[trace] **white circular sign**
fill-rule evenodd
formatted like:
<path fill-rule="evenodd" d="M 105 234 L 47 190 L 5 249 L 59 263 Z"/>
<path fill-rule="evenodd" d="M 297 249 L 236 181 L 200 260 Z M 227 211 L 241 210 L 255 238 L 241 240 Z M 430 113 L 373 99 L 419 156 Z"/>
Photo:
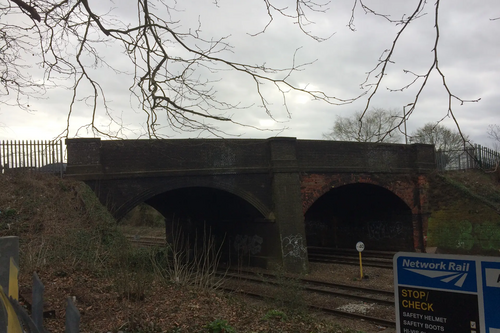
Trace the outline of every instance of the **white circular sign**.
<path fill-rule="evenodd" d="M 360 243 L 359 241 L 356 245 L 356 249 L 358 252 L 362 252 L 365 248 L 365 247 L 364 243 L 360 241 Z"/>

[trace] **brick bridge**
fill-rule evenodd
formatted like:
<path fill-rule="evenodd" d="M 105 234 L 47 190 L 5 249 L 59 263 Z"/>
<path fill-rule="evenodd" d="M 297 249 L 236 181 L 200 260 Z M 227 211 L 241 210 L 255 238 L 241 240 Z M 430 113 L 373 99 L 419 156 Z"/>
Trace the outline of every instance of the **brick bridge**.
<path fill-rule="evenodd" d="M 354 248 L 357 241 L 363 241 L 367 249 L 418 251 L 422 250 L 427 229 L 427 175 L 435 169 L 433 146 L 420 144 L 404 145 L 306 140 L 284 137 L 266 139 L 186 139 L 164 140 L 130 140 L 70 139 L 66 140 L 68 155 L 67 175 L 86 182 L 119 221 L 138 204 L 144 202 L 152 206 L 165 216 L 167 225 L 173 220 L 182 221 L 184 230 L 191 230 L 207 223 L 216 235 L 226 235 L 227 251 L 245 255 L 260 264 L 280 263 L 289 271 L 307 271 L 307 246 Z"/>

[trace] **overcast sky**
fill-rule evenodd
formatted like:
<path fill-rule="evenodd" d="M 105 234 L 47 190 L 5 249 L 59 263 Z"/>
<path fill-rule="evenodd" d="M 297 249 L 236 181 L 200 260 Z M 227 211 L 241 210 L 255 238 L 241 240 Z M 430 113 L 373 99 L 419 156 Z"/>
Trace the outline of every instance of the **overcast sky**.
<path fill-rule="evenodd" d="M 228 41 L 234 48 L 228 56 L 231 60 L 255 64 L 265 63 L 273 67 L 288 67 L 292 64 L 294 51 L 299 49 L 294 60 L 298 63 L 314 62 L 290 78 L 293 84 L 323 91 L 330 95 L 345 99 L 357 96 L 363 92 L 360 87 L 368 72 L 375 67 L 384 50 L 390 48 L 400 26 L 395 26 L 383 18 L 365 13 L 359 8 L 355 13 L 355 31 L 351 31 L 348 26 L 354 1 L 331 1 L 328 12 L 312 14 L 310 18 L 316 23 L 306 27 L 315 35 L 330 38 L 320 43 L 306 36 L 293 21 L 274 14 L 274 20 L 265 33 L 251 37 L 266 26 L 268 20 L 264 0 L 240 1 L 231 0 L 208 1 L 180 1 L 171 18 L 180 22 L 175 26 L 182 30 L 195 29 L 201 21 L 201 32 L 205 38 L 229 36 Z M 500 124 L 498 109 L 500 102 L 500 18 L 500 3 L 496 0 L 442 0 L 439 21 L 440 32 L 439 63 L 452 93 L 465 100 L 482 99 L 476 103 L 461 104 L 454 99 L 452 108 L 463 131 L 477 144 L 494 146 L 486 134 L 489 124 Z M 333 124 L 337 116 L 346 117 L 366 107 L 366 97 L 347 105 L 337 106 L 318 101 L 312 101 L 305 95 L 293 92 L 287 95 L 290 118 L 281 106 L 281 98 L 277 92 L 268 96 L 273 105 L 273 122 L 262 109 L 253 105 L 258 99 L 254 85 L 248 77 L 229 72 L 219 72 L 218 95 L 232 102 L 241 102 L 250 108 L 228 112 L 238 122 L 268 129 L 263 131 L 226 124 L 217 124 L 223 131 L 246 138 L 264 138 L 277 135 L 296 137 L 300 139 L 321 139 Z M 425 12 L 429 13 L 410 25 L 401 37 L 391 64 L 378 92 L 371 102 L 372 107 L 402 111 L 403 106 L 413 101 L 417 86 L 401 92 L 391 92 L 387 89 L 401 89 L 414 78 L 403 70 L 424 74 L 432 63 L 435 34 L 433 19 L 434 1 L 427 4 Z M 65 129 L 71 90 L 50 89 L 42 99 L 30 99 L 30 113 L 0 104 L 0 140 L 52 139 Z M 122 133 L 127 138 L 144 137 L 144 117 L 129 94 L 130 77 L 99 68 L 91 73 L 102 84 L 113 115 L 128 129 Z M 429 122 L 436 122 L 444 117 L 444 125 L 454 129 L 453 121 L 447 117 L 448 97 L 438 73 L 434 71 L 407 126 L 409 133 Z M 373 0 L 364 3 L 394 18 L 410 13 L 419 1 Z M 124 71 L 133 72 L 118 43 L 99 50 L 107 61 Z M 70 137 L 75 136 L 77 127 L 89 121 L 90 109 L 80 102 L 76 108 L 72 119 Z M 119 0 L 115 5 L 114 16 L 122 21 L 133 20 L 129 15 L 135 7 L 133 0 Z M 197 137 L 210 137 L 209 133 L 178 133 L 165 128 L 161 133 L 174 138 Z M 104 128 L 109 124 L 102 109 L 96 123 Z M 108 9 L 101 2 L 91 1 L 103 13 Z M 278 1 L 277 3 L 293 7 L 293 1 Z M 92 134 L 80 131 L 77 136 L 84 137 Z M 33 69 L 34 77 L 41 71 Z"/>

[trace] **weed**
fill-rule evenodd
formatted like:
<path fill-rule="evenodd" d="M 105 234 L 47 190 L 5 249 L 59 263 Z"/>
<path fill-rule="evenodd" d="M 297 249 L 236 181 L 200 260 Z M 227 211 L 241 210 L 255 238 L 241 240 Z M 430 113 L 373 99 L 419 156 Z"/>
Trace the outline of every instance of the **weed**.
<path fill-rule="evenodd" d="M 202 289 L 217 289 L 222 283 L 223 279 L 216 275 L 221 255 L 222 243 L 218 248 L 215 244 L 215 241 L 210 230 L 203 229 L 203 236 L 199 240 L 197 232 L 192 245 L 178 224 L 173 224 L 172 229 L 171 242 L 167 245 L 166 260 L 162 260 L 165 264 L 162 265 L 157 256 L 152 258 L 153 267 L 156 273 L 165 281 L 182 285 L 187 285 Z"/>
<path fill-rule="evenodd" d="M 17 220 L 17 214 L 18 214 L 17 210 L 8 207 L 4 209 L 0 208 L 0 231 L 4 230 L 8 230 L 11 229 L 11 225 Z"/>
<path fill-rule="evenodd" d="M 1 212 L 4 217 L 7 218 L 15 216 L 17 213 L 18 212 L 14 209 L 8 207 L 2 212 Z"/>
<path fill-rule="evenodd" d="M 117 259 L 114 266 L 109 268 L 110 272 L 109 273 L 114 281 L 114 286 L 121 298 L 133 301 L 141 301 L 145 299 L 148 290 L 154 278 L 150 257 L 153 250 L 129 246 L 122 248 L 121 254 Z"/>
<path fill-rule="evenodd" d="M 295 315 L 304 314 L 306 307 L 305 302 L 303 294 L 303 287 L 300 279 L 288 276 L 282 267 L 278 267 L 276 271 L 276 277 L 277 287 L 273 296 L 275 303 L 278 308 L 285 309 L 289 313 Z"/>
<path fill-rule="evenodd" d="M 230 326 L 226 320 L 217 319 L 210 323 L 205 326 L 206 329 L 207 327 L 208 333 L 236 333 L 236 330 L 231 326 Z"/>
<path fill-rule="evenodd" d="M 24 246 L 20 248 L 20 254 L 23 260 L 23 267 L 26 271 L 31 272 L 38 271 L 41 267 L 46 265 L 49 248 L 44 238 L 42 236 L 39 241 L 36 245 L 34 241 L 29 247 L 24 247 Z"/>
<path fill-rule="evenodd" d="M 157 333 L 162 332 L 161 328 L 154 322 L 146 320 L 145 318 L 140 318 L 135 315 L 131 315 L 128 321 L 117 330 L 119 332 L 124 332 L 147 333 Z"/>
<path fill-rule="evenodd" d="M 288 318 L 286 314 L 282 311 L 280 310 L 272 309 L 268 311 L 267 311 L 263 318 L 263 320 L 267 320 L 276 319 L 282 321 L 286 321 Z"/>
<path fill-rule="evenodd" d="M 61 180 L 59 180 L 58 184 L 60 189 L 62 190 L 60 191 L 67 192 L 71 191 L 71 187 L 66 184 L 68 183 L 66 183 Z"/>

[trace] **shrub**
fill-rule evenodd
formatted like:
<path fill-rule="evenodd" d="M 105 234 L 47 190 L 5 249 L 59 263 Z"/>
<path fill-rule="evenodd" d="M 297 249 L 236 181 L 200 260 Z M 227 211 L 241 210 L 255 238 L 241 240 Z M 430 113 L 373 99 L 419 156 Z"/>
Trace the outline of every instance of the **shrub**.
<path fill-rule="evenodd" d="M 287 316 L 283 311 L 274 309 L 270 309 L 272 310 L 267 311 L 263 318 L 264 320 L 268 320 L 275 319 L 282 321 L 286 321 L 287 320 Z"/>
<path fill-rule="evenodd" d="M 205 328 L 207 328 L 208 332 L 209 333 L 236 333 L 236 330 L 231 326 L 230 326 L 226 320 L 217 319 L 212 322 L 206 325 Z"/>

